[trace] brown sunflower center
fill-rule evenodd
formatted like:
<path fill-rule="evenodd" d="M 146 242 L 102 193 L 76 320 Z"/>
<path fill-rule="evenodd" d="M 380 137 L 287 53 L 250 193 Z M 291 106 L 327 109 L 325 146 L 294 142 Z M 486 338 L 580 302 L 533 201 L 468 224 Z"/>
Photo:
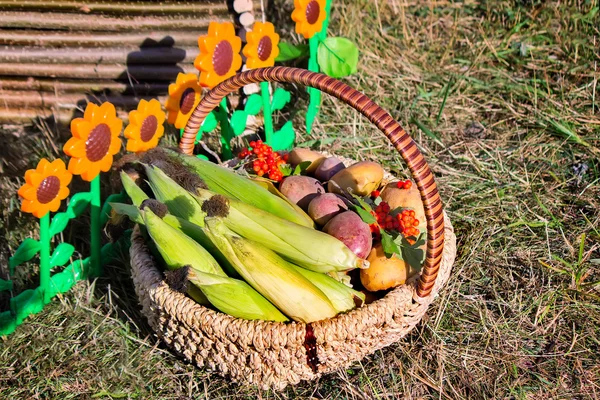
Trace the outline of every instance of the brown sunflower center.
<path fill-rule="evenodd" d="M 146 117 L 142 123 L 140 130 L 140 138 L 143 142 L 147 142 L 151 140 L 156 132 L 157 126 L 157 118 L 153 115 L 149 115 L 151 116 Z"/>
<path fill-rule="evenodd" d="M 42 204 L 46 204 L 50 202 L 55 199 L 59 192 L 60 188 L 60 181 L 58 177 L 54 176 L 48 176 L 40 183 L 37 189 L 36 193 L 38 202 Z"/>
<path fill-rule="evenodd" d="M 315 24 L 318 20 L 320 13 L 320 8 L 319 3 L 315 0 L 314 0 L 309 3 L 308 4 L 306 8 L 306 14 L 305 12 L 307 22 L 312 25 L 313 24 Z"/>
<path fill-rule="evenodd" d="M 180 110 L 183 115 L 187 114 L 192 110 L 195 100 L 195 92 L 193 88 L 187 88 L 183 93 L 180 99 Z"/>
<path fill-rule="evenodd" d="M 213 55 L 212 61 L 215 72 L 220 76 L 226 75 L 229 71 L 231 67 L 233 60 L 233 50 L 231 45 L 228 40 L 223 40 L 216 45 Z"/>
<path fill-rule="evenodd" d="M 101 123 L 94 128 L 90 133 L 86 142 L 86 156 L 90 161 L 95 162 L 102 160 L 108 152 L 111 142 L 111 134 L 109 126 L 105 123 Z"/>
<path fill-rule="evenodd" d="M 258 45 L 257 49 L 258 57 L 261 61 L 265 61 L 266 60 L 270 57 L 272 50 L 272 42 L 269 36 L 263 36 L 259 42 Z"/>

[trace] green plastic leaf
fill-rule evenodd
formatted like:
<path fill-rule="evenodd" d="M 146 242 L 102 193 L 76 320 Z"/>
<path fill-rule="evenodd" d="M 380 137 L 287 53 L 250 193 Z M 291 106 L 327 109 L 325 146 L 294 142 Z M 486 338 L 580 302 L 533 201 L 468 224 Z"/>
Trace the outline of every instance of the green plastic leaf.
<path fill-rule="evenodd" d="M 231 127 L 235 136 L 242 134 L 246 128 L 247 120 L 247 113 L 243 110 L 238 110 L 233 113 L 230 121 Z"/>
<path fill-rule="evenodd" d="M 67 211 L 70 217 L 72 218 L 80 216 L 87 208 L 91 200 L 92 194 L 89 192 L 82 192 L 75 194 L 71 199 Z"/>
<path fill-rule="evenodd" d="M 60 243 L 55 249 L 52 254 L 50 260 L 50 268 L 57 266 L 62 266 L 67 263 L 72 255 L 75 249 L 71 244 L 67 243 Z"/>
<path fill-rule="evenodd" d="M 280 42 L 278 48 L 279 46 L 279 55 L 275 59 L 275 61 L 280 62 L 292 60 L 308 55 L 309 51 L 308 45 L 304 44 L 294 45 L 284 42 Z"/>
<path fill-rule="evenodd" d="M 101 210 L 100 219 L 100 226 L 104 226 L 110 218 L 111 208 L 109 203 L 114 202 L 124 202 L 129 198 L 123 190 L 121 193 L 112 194 L 105 200 Z"/>
<path fill-rule="evenodd" d="M 201 131 L 204 132 L 210 132 L 214 130 L 217 127 L 218 121 L 213 111 L 206 116 L 206 117 L 201 126 Z"/>
<path fill-rule="evenodd" d="M 261 95 L 255 93 L 248 97 L 244 108 L 245 112 L 249 115 L 256 115 L 261 111 L 262 107 L 262 99 Z"/>
<path fill-rule="evenodd" d="M 280 110 L 289 102 L 291 98 L 291 93 L 286 90 L 282 88 L 277 88 L 273 94 L 272 103 L 271 108 L 272 106 L 272 111 L 276 111 Z"/>
<path fill-rule="evenodd" d="M 293 146 L 295 138 L 295 132 L 293 128 L 292 121 L 287 121 L 282 127 L 279 131 L 275 132 L 273 136 L 272 143 L 269 143 L 272 147 L 274 151 L 290 150 Z"/>
<path fill-rule="evenodd" d="M 318 51 L 318 63 L 321 71 L 330 76 L 336 78 L 344 77 L 356 72 L 358 61 L 358 49 L 356 45 L 348 39 L 339 37 L 327 38 L 319 44 Z"/>
<path fill-rule="evenodd" d="M 381 229 L 380 231 L 382 248 L 387 258 L 391 258 L 395 254 L 399 256 L 401 255 L 401 251 L 399 247 L 391 235 L 386 232 L 385 230 Z"/>
<path fill-rule="evenodd" d="M 9 291 L 13 289 L 13 282 L 10 280 L 6 280 L 0 279 L 0 292 L 3 291 Z"/>
<path fill-rule="evenodd" d="M 40 250 L 40 243 L 36 240 L 30 238 L 26 238 L 17 249 L 12 257 L 10 257 L 9 262 L 10 274 L 12 275 L 15 267 L 19 265 L 32 259 Z"/>

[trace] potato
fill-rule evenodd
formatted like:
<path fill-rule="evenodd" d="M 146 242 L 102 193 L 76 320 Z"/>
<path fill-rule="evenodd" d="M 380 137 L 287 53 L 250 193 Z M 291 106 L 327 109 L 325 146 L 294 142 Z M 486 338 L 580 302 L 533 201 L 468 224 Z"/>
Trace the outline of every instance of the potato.
<path fill-rule="evenodd" d="M 310 161 L 311 163 L 306 170 L 307 173 L 313 173 L 326 158 L 323 154 L 304 148 L 294 148 L 288 155 L 288 162 L 291 166 L 295 168 L 299 164 L 303 162 Z"/>
<path fill-rule="evenodd" d="M 305 211 L 306 211 L 312 199 L 321 194 L 326 193 L 320 182 L 315 179 L 310 177 L 296 175 L 298 176 L 290 176 L 284 179 L 280 185 L 279 189 L 282 194 L 292 202 L 297 205 Z"/>
<path fill-rule="evenodd" d="M 336 173 L 345 168 L 345 166 L 342 161 L 335 157 L 329 157 L 324 160 L 321 163 L 316 169 L 314 173 L 315 177 L 322 182 L 329 181 Z"/>
<path fill-rule="evenodd" d="M 381 244 L 377 244 L 372 249 L 367 259 L 370 263 L 369 268 L 360 270 L 360 277 L 362 285 L 371 292 L 390 289 L 397 286 L 404 284 L 408 278 L 412 275 L 410 267 L 406 262 L 399 258 L 394 254 L 390 259 L 386 258 Z"/>
<path fill-rule="evenodd" d="M 354 211 L 345 211 L 335 216 L 324 226 L 323 231 L 335 237 L 342 242 L 359 257 L 364 259 L 370 252 L 372 244 L 371 232 L 369 227 Z"/>
<path fill-rule="evenodd" d="M 308 207 L 308 214 L 316 223 L 322 226 L 324 225 L 332 218 L 336 215 L 344 211 L 348 210 L 348 208 L 344 202 L 338 195 L 330 193 L 325 193 L 314 198 L 310 203 Z"/>
<path fill-rule="evenodd" d="M 379 164 L 369 161 L 364 161 L 352 165 L 349 167 L 341 170 L 334 175 L 330 180 L 328 184 L 328 192 L 341 193 L 345 191 L 351 190 L 353 194 L 361 196 L 369 195 L 373 190 L 377 189 L 383 180 L 384 170 Z"/>
<path fill-rule="evenodd" d="M 381 193 L 381 199 L 389 205 L 392 210 L 398 208 L 407 208 L 415 210 L 415 217 L 419 222 L 418 229 L 422 230 L 426 229 L 426 222 L 424 209 L 417 186 L 413 184 L 410 189 L 402 189 L 398 188 L 396 182 L 392 182 L 385 186 Z"/>

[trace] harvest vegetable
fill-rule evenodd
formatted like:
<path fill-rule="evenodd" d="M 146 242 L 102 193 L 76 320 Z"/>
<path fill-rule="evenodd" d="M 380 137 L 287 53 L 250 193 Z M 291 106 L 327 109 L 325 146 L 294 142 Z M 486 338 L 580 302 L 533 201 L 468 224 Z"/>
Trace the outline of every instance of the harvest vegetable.
<path fill-rule="evenodd" d="M 347 168 L 341 170 L 330 179 L 328 185 L 328 192 L 341 193 L 348 191 L 355 195 L 366 196 L 378 188 L 382 181 L 384 172 L 382 167 L 377 163 L 369 161 L 363 161 L 352 165 Z"/>
<path fill-rule="evenodd" d="M 288 162 L 294 167 L 295 167 L 302 163 L 307 162 L 312 162 L 306 169 L 306 173 L 311 173 L 315 171 L 323 160 L 326 158 L 323 154 L 304 148 L 294 148 L 288 155 Z"/>
<path fill-rule="evenodd" d="M 255 242 L 245 239 L 229 230 L 222 222 L 217 219 L 207 218 L 208 233 L 215 244 L 228 259 L 236 270 L 251 286 L 265 297 L 292 319 L 307 323 L 333 317 L 338 313 L 326 295 L 287 262 L 270 250 Z"/>
<path fill-rule="evenodd" d="M 285 196 L 293 203 L 297 205 L 304 210 L 307 210 L 308 206 L 312 199 L 325 192 L 324 188 L 319 181 L 313 178 L 305 176 L 290 176 L 285 178 L 281 184 L 279 190 Z"/>
<path fill-rule="evenodd" d="M 426 227 L 426 222 L 424 209 L 420 194 L 416 185 L 407 185 L 403 182 L 402 188 L 399 188 L 397 183 L 395 182 L 390 183 L 385 186 L 380 195 L 382 200 L 387 203 L 392 210 L 399 208 L 407 208 L 415 211 L 415 215 L 414 216 L 419 222 L 418 228 L 422 230 Z M 407 189 L 403 188 L 409 186 Z"/>
<path fill-rule="evenodd" d="M 323 182 L 329 181 L 336 173 L 345 168 L 345 167 L 342 161 L 335 157 L 328 157 L 320 163 L 320 165 L 315 169 L 314 175 L 317 179 Z"/>
<path fill-rule="evenodd" d="M 372 246 L 371 231 L 368 225 L 355 213 L 351 211 L 346 211 L 332 218 L 325 226 L 323 230 L 341 241 L 360 258 L 366 258 Z"/>
<path fill-rule="evenodd" d="M 315 222 L 323 227 L 330 219 L 344 211 L 348 210 L 348 208 L 338 195 L 330 193 L 322 194 L 314 198 L 310 203 L 308 207 L 308 213 Z"/>
<path fill-rule="evenodd" d="M 369 270 L 360 270 L 360 278 L 361 282 L 366 289 L 370 291 L 375 291 L 386 290 L 404 284 L 410 275 L 410 266 L 404 261 L 394 254 L 391 258 L 387 258 L 381 244 L 374 246 L 369 255 L 370 266 Z"/>

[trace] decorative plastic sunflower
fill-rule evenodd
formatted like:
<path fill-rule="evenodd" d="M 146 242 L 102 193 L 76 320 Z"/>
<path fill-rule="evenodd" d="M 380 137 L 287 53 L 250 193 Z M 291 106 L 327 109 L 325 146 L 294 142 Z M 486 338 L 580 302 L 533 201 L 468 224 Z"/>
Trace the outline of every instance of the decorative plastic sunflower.
<path fill-rule="evenodd" d="M 65 163 L 60 159 L 50 162 L 46 159 L 41 159 L 35 169 L 27 170 L 24 176 L 26 183 L 18 190 L 18 194 L 23 200 L 21 206 L 21 210 L 32 214 L 38 218 L 42 218 L 50 211 L 54 212 L 58 210 L 60 204 L 69 194 L 68 186 L 72 179 L 72 174 L 66 170 Z"/>
<path fill-rule="evenodd" d="M 307 39 L 309 39 L 322 29 L 323 23 L 326 17 L 326 12 L 325 8 L 326 4 L 326 0 L 294 0 L 294 4 L 295 8 L 291 16 L 292 20 L 296 22 L 295 31 L 303 36 Z"/>
<path fill-rule="evenodd" d="M 153 99 L 149 101 L 141 100 L 138 105 L 137 110 L 134 110 L 129 113 L 129 124 L 124 131 L 124 136 L 128 139 L 126 147 L 126 150 L 132 152 L 140 152 L 149 150 L 157 146 L 160 138 L 164 135 L 164 125 L 165 115 L 161 108 L 160 101 Z"/>
<path fill-rule="evenodd" d="M 99 173 L 108 171 L 113 163 L 113 155 L 119 152 L 121 145 L 119 138 L 123 123 L 116 115 L 115 107 L 111 103 L 105 102 L 100 107 L 90 102 L 87 106 L 83 118 L 77 118 L 71 121 L 71 130 L 73 137 L 68 140 L 63 149 L 66 154 L 71 157 L 68 167 L 69 172 L 75 175 L 80 175 L 85 181 L 92 181 Z"/>
<path fill-rule="evenodd" d="M 221 23 L 211 22 L 208 31 L 208 35 L 200 36 L 198 41 L 200 53 L 195 60 L 194 65 L 200 72 L 200 86 L 211 88 L 228 78 L 234 75 L 241 66 L 242 62 L 241 57 L 239 53 L 241 49 L 241 39 L 235 35 L 234 27 L 232 23 L 228 22 Z"/>
<path fill-rule="evenodd" d="M 243 55 L 247 58 L 246 65 L 249 69 L 268 67 L 273 66 L 276 58 L 279 53 L 278 42 L 279 44 L 279 35 L 275 31 L 274 24 L 267 22 L 265 23 L 257 22 L 253 25 L 253 30 L 246 35 L 247 43 L 243 49 Z"/>
<path fill-rule="evenodd" d="M 175 83 L 169 85 L 169 96 L 166 103 L 167 117 L 168 122 L 173 125 L 178 129 L 184 128 L 192 112 L 200 101 L 202 89 L 199 85 L 197 75 L 190 73 L 187 74 L 179 73 Z"/>

